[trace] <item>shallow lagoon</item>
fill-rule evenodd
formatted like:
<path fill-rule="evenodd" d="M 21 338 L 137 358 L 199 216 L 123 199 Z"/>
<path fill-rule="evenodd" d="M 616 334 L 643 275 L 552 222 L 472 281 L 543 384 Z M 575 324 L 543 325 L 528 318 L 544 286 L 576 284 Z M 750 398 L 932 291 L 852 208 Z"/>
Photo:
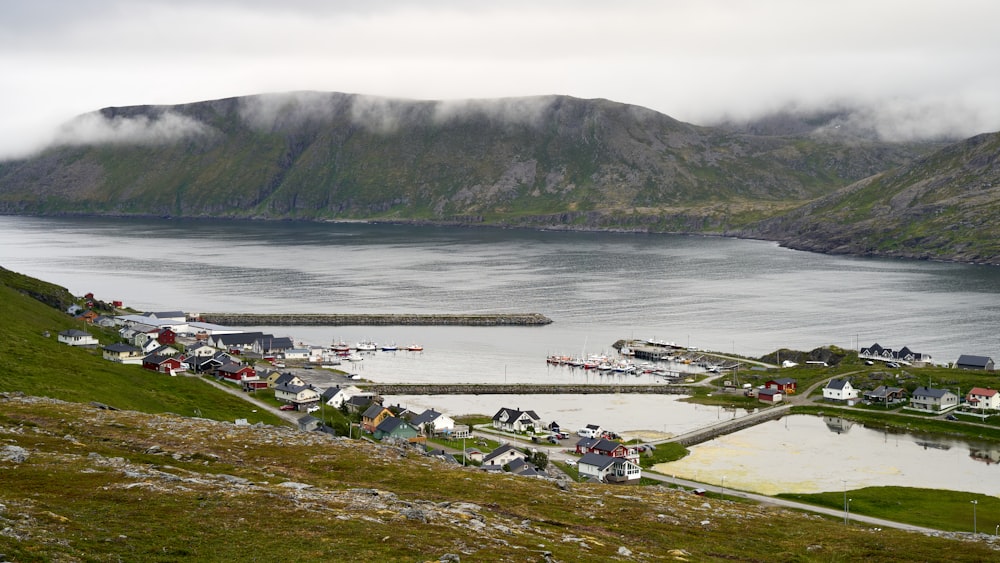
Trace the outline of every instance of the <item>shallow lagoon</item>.
<path fill-rule="evenodd" d="M 658 465 L 657 471 L 669 475 L 721 485 L 723 476 L 727 487 L 773 495 L 779 493 L 810 493 L 841 490 L 845 487 L 852 489 L 874 486 L 891 486 L 945 489 L 1000 496 L 1000 445 L 980 444 L 952 438 L 875 430 L 839 418 L 802 415 L 791 415 L 692 447 L 691 454 L 682 460 Z"/>

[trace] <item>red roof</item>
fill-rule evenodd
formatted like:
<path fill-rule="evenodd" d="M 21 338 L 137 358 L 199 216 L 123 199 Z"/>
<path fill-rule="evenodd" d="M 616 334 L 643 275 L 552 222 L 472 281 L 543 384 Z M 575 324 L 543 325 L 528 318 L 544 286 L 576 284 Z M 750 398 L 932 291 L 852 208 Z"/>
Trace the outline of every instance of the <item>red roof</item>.
<path fill-rule="evenodd" d="M 969 395 L 973 395 L 987 397 L 991 397 L 997 394 L 998 392 L 997 390 L 974 387 L 969 391 Z"/>

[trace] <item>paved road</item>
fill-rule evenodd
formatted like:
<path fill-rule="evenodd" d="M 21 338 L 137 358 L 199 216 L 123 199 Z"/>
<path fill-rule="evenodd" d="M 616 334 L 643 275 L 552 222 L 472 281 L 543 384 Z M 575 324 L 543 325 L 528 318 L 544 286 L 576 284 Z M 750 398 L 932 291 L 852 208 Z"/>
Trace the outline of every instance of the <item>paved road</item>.
<path fill-rule="evenodd" d="M 251 393 L 247 393 L 233 387 L 219 383 L 208 378 L 191 374 L 190 377 L 196 377 L 202 381 L 224 391 L 247 401 L 261 409 L 269 411 L 294 425 L 298 426 L 298 420 L 302 415 L 302 413 L 291 411 L 283 411 L 271 405 L 257 399 Z"/>

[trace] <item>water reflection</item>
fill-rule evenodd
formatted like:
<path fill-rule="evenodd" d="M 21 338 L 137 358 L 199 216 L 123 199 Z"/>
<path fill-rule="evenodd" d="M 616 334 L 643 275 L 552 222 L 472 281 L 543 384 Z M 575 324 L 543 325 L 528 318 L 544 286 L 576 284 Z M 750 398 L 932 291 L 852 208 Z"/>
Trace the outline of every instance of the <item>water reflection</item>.
<path fill-rule="evenodd" d="M 839 490 L 846 484 L 851 489 L 873 486 L 892 486 L 958 490 L 1000 496 L 1000 446 L 980 442 L 872 428 L 833 417 L 793 415 L 769 422 L 692 447 L 690 455 L 682 460 L 657 466 L 658 471 L 705 482 L 715 482 L 725 474 L 727 482 L 736 488 L 767 494 L 790 492 L 808 493 Z"/>

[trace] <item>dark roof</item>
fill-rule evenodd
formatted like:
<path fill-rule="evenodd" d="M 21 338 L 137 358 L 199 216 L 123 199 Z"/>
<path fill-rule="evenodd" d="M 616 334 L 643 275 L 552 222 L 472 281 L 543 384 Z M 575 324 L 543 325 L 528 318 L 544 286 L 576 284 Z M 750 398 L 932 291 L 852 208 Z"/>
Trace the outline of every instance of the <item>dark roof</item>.
<path fill-rule="evenodd" d="M 362 416 L 368 418 L 373 419 L 379 415 L 385 408 L 381 405 L 376 403 L 369 406 L 364 412 Z"/>
<path fill-rule="evenodd" d="M 139 350 L 133 346 L 126 344 L 120 343 L 116 343 L 104 347 L 104 349 L 109 351 L 116 352 L 135 352 Z"/>
<path fill-rule="evenodd" d="M 58 335 L 75 337 L 90 336 L 87 332 L 75 329 L 66 329 L 68 330 L 61 331 Z"/>
<path fill-rule="evenodd" d="M 793 384 L 797 383 L 797 380 L 793 378 L 783 377 L 772 380 L 773 382 L 783 386 L 786 385 Z"/>
<path fill-rule="evenodd" d="M 763 389 L 758 389 L 758 396 L 762 395 L 771 396 L 781 394 L 781 391 L 777 389 L 767 388 Z"/>
<path fill-rule="evenodd" d="M 843 389 L 848 382 L 848 380 L 844 379 L 833 379 L 827 384 L 826 388 L 831 389 Z"/>
<path fill-rule="evenodd" d="M 304 390 L 308 389 L 308 387 L 303 385 L 280 384 L 275 386 L 275 391 L 281 391 L 289 393 L 297 394 Z"/>
<path fill-rule="evenodd" d="M 590 448 L 601 439 L 599 438 L 581 438 L 575 445 L 582 448 Z"/>
<path fill-rule="evenodd" d="M 587 453 L 578 460 L 578 465 L 584 464 L 588 465 L 595 466 L 602 470 L 614 464 L 617 458 L 595 453 Z"/>
<path fill-rule="evenodd" d="M 373 402 L 373 397 L 370 395 L 366 395 L 360 394 L 351 397 L 344 402 L 358 407 L 367 405 Z"/>
<path fill-rule="evenodd" d="M 409 426 L 405 420 L 397 417 L 388 417 L 376 426 L 376 431 L 389 434 L 395 431 L 401 427 Z"/>
<path fill-rule="evenodd" d="M 985 368 L 992 362 L 992 359 L 984 356 L 968 355 L 963 354 L 959 356 L 956 365 L 964 365 Z"/>
<path fill-rule="evenodd" d="M 242 370 L 250 367 L 242 364 L 232 363 L 227 363 L 227 364 L 220 366 L 217 371 L 221 372 L 230 373 L 237 373 Z"/>
<path fill-rule="evenodd" d="M 599 438 L 590 448 L 602 452 L 612 452 L 616 449 L 622 444 L 609 440 L 603 438 Z"/>
<path fill-rule="evenodd" d="M 411 422 L 413 425 L 418 427 L 426 423 L 433 422 L 443 414 L 432 409 L 428 409 L 423 412 L 412 419 Z"/>
<path fill-rule="evenodd" d="M 484 455 L 484 464 L 489 461 L 509 451 L 514 451 L 519 453 L 523 453 L 518 450 L 509 444 L 507 444 L 497 448 L 488 454 Z"/>
<path fill-rule="evenodd" d="M 166 361 L 175 359 L 169 356 L 153 355 L 148 355 L 142 360 L 146 363 L 157 364 L 161 364 Z"/>
<path fill-rule="evenodd" d="M 929 397 L 941 399 L 945 394 L 952 393 L 946 389 L 937 389 L 922 387 L 918 387 L 913 393 L 913 398 L 922 397 Z"/>

